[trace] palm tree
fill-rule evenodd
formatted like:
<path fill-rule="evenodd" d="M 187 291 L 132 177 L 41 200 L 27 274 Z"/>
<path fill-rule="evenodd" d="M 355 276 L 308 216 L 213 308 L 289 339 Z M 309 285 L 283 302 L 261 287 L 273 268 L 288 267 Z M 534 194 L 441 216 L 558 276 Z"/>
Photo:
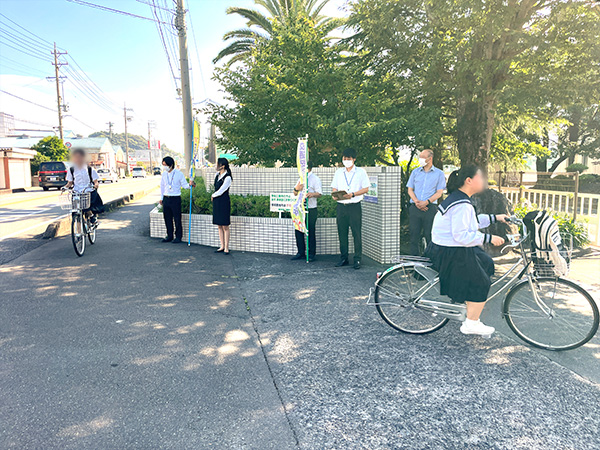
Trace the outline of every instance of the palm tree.
<path fill-rule="evenodd" d="M 226 33 L 223 38 L 224 41 L 235 40 L 221 51 L 212 62 L 216 63 L 226 57 L 232 57 L 227 63 L 228 66 L 247 57 L 259 38 L 269 39 L 272 33 L 272 20 L 276 19 L 285 22 L 287 18 L 295 17 L 300 13 L 304 13 L 315 22 L 316 26 L 320 28 L 327 34 L 345 23 L 345 19 L 320 15 L 322 10 L 331 0 L 254 0 L 255 4 L 261 6 L 267 10 L 267 16 L 258 10 L 238 7 L 231 7 L 227 8 L 227 14 L 238 14 L 247 20 L 247 27 Z"/>

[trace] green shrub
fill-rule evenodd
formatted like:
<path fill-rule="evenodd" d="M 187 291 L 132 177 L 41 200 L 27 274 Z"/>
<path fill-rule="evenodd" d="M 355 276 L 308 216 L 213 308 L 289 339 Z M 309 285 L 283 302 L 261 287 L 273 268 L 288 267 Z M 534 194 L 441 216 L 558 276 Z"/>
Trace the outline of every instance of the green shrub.
<path fill-rule="evenodd" d="M 230 195 L 231 201 L 231 216 L 259 217 L 269 217 L 274 218 L 279 216 L 278 213 L 270 211 L 270 197 L 265 195 Z M 192 208 L 192 214 L 212 214 L 211 191 L 206 191 L 204 179 L 196 176 L 195 180 L 196 186 L 192 192 L 193 201 Z M 337 202 L 329 195 L 324 195 L 318 200 L 319 210 L 319 218 L 336 217 L 336 206 Z M 182 189 L 181 193 L 182 201 L 182 212 L 189 215 L 189 189 Z M 282 217 L 290 218 L 290 213 L 283 213 Z"/>
<path fill-rule="evenodd" d="M 566 167 L 566 172 L 577 172 L 581 174 L 583 172 L 588 169 L 588 166 L 578 163 L 573 163 Z"/>
<path fill-rule="evenodd" d="M 600 175 L 596 174 L 582 174 L 579 178 L 579 192 L 586 193 L 596 194 L 600 194 Z"/>
<path fill-rule="evenodd" d="M 548 213 L 557 221 L 560 232 L 565 235 L 571 235 L 573 239 L 573 248 L 582 248 L 590 244 L 587 228 L 584 222 L 578 221 L 573 221 L 570 215 L 563 213 L 558 213 L 548 209 Z M 522 219 L 529 211 L 539 210 L 539 207 L 535 204 L 530 204 L 522 198 L 519 203 L 514 206 L 514 212 L 516 216 Z"/>

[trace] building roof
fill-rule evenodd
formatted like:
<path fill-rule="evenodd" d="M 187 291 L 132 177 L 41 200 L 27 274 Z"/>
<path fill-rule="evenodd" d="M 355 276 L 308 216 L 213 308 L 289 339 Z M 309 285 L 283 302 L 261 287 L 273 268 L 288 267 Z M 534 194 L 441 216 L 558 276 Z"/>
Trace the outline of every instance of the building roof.
<path fill-rule="evenodd" d="M 65 144 L 70 143 L 72 149 L 77 148 L 82 148 L 88 150 L 98 150 L 105 146 L 109 139 L 105 137 L 95 137 L 93 138 L 79 138 L 65 139 Z"/>
<path fill-rule="evenodd" d="M 33 138 L 27 137 L 28 138 L 12 137 L 5 137 L 0 139 L 0 147 L 5 148 L 26 148 L 28 149 L 39 142 L 43 138 L 37 137 Z"/>

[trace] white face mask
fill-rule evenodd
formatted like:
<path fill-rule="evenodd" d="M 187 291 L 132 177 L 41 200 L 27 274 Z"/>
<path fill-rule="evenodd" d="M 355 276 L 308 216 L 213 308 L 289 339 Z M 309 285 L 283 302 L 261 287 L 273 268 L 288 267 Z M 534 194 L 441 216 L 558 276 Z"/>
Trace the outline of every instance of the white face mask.
<path fill-rule="evenodd" d="M 427 164 L 427 160 L 424 158 L 419 158 L 419 160 L 418 161 L 420 166 L 423 167 Z"/>
<path fill-rule="evenodd" d="M 351 168 L 354 164 L 355 163 L 351 160 L 343 160 L 343 165 L 347 168 Z"/>
<path fill-rule="evenodd" d="M 169 167 L 165 165 L 163 165 L 162 168 L 163 172 L 168 172 L 170 171 L 170 167 Z"/>

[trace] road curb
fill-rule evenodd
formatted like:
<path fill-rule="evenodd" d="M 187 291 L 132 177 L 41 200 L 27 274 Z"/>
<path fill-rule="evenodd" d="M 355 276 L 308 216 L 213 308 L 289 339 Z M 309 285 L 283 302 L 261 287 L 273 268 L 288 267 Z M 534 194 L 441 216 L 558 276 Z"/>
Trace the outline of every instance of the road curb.
<path fill-rule="evenodd" d="M 70 228 L 71 220 L 70 215 L 57 220 L 48 225 L 42 236 L 43 239 L 51 239 L 67 235 L 71 232 Z M 153 192 L 157 188 L 152 188 L 135 192 L 105 203 L 104 205 L 105 209 L 105 213 L 112 211 L 133 201 L 141 198 Z"/>

